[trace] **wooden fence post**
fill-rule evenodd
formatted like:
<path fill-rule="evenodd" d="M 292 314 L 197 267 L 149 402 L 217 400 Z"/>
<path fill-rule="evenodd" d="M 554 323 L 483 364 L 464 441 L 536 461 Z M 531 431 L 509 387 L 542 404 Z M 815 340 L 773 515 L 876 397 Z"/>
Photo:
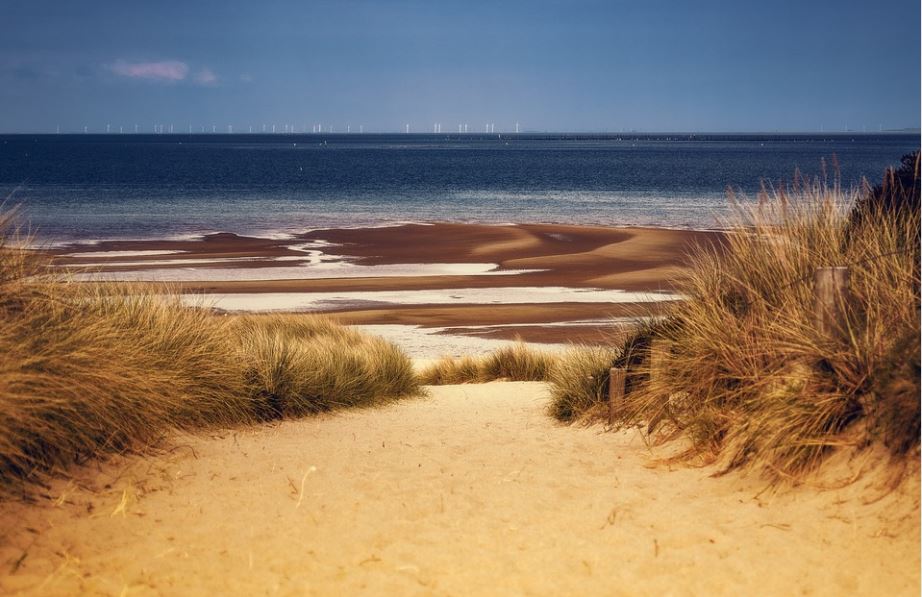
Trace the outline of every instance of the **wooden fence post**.
<path fill-rule="evenodd" d="M 814 281 L 815 313 L 815 324 L 818 331 L 825 336 L 837 336 L 844 333 L 846 326 L 846 307 L 848 302 L 849 284 L 849 267 L 820 267 L 815 270 Z"/>
<path fill-rule="evenodd" d="M 617 404 L 623 401 L 625 390 L 625 369 L 621 368 L 611 368 L 609 374 L 609 405 L 608 422 L 610 426 L 613 423 L 615 411 Z"/>
<path fill-rule="evenodd" d="M 671 348 L 670 341 L 661 339 L 653 339 L 650 344 L 649 363 L 649 369 L 650 379 L 652 382 L 658 372 L 662 371 L 668 358 Z"/>

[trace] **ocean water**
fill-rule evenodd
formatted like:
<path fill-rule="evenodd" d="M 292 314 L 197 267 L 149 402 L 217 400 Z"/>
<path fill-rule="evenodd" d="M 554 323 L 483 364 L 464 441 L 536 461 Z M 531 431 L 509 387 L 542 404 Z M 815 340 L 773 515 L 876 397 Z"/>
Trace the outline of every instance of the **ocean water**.
<path fill-rule="evenodd" d="M 900 156 L 920 146 L 916 134 L 736 135 L 454 135 L 297 134 L 282 135 L 0 135 L 0 191 L 10 204 L 21 204 L 23 221 L 44 242 L 94 239 L 183 237 L 218 231 L 263 235 L 286 235 L 317 228 L 386 225 L 404 221 L 537 222 L 712 228 L 727 210 L 726 189 L 730 187 L 754 195 L 762 180 L 778 184 L 791 180 L 796 168 L 810 176 L 825 176 L 839 175 L 844 185 L 858 184 L 864 176 L 876 182 L 886 166 L 898 163 Z"/>

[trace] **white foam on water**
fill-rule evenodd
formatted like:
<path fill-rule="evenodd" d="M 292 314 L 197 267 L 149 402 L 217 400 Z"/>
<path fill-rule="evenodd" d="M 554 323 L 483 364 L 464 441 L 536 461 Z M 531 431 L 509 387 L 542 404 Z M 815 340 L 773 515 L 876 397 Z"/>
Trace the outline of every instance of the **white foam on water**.
<path fill-rule="evenodd" d="M 89 247 L 101 244 L 105 240 L 101 239 L 82 240 L 78 241 L 70 240 L 52 240 L 39 238 L 19 245 L 13 245 L 32 250 L 52 250 L 63 247 L 77 248 L 78 247 Z"/>
<path fill-rule="evenodd" d="M 267 239 L 272 240 L 286 240 L 295 239 L 303 231 L 299 230 L 297 232 L 281 230 L 271 230 L 269 231 L 260 231 L 253 233 L 244 233 L 234 232 L 233 234 L 246 237 Z"/>
<path fill-rule="evenodd" d="M 28 248 L 37 249 L 52 249 L 60 247 L 65 247 L 73 249 L 95 246 L 108 242 L 174 242 L 197 241 L 203 240 L 206 235 L 218 233 L 209 231 L 195 232 L 168 234 L 160 236 L 115 236 L 90 239 L 64 239 L 58 240 L 38 239 L 28 245 Z"/>
<path fill-rule="evenodd" d="M 495 287 L 438 290 L 310 292 L 214 294 L 207 297 L 214 307 L 227 311 L 293 311 L 315 312 L 351 308 L 385 308 L 398 305 L 542 304 L 575 302 L 580 303 L 637 303 L 679 300 L 682 296 L 676 294 L 634 292 L 589 288 L 551 287 Z M 186 295 L 183 300 L 201 300 L 200 296 Z"/>
<path fill-rule="evenodd" d="M 344 226 L 343 229 L 362 229 L 367 228 L 371 229 L 376 228 L 389 228 L 400 227 L 409 225 L 426 226 L 435 226 L 434 222 L 427 221 L 407 220 L 399 220 L 394 221 L 351 226 Z"/>

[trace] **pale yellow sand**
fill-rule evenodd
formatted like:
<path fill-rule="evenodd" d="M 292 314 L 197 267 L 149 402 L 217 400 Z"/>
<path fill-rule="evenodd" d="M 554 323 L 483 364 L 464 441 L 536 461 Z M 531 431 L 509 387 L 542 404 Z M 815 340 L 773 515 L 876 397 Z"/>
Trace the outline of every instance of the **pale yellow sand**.
<path fill-rule="evenodd" d="M 341 413 L 209 437 L 179 438 L 171 452 L 83 469 L 78 484 L 56 483 L 50 491 L 61 503 L 1 506 L 0 591 L 31 587 L 36 594 L 166 594 L 468 595 L 699 594 L 919 595 L 919 497 L 917 477 L 886 494 L 862 481 L 834 491 L 805 486 L 772 494 L 762 484 L 733 475 L 710 479 L 711 469 L 652 466 L 649 452 L 634 434 L 558 426 L 545 415 L 547 388 L 538 382 L 436 387 L 429 398 L 405 401 L 384 408 Z M 840 475 L 856 462 L 831 465 Z"/>

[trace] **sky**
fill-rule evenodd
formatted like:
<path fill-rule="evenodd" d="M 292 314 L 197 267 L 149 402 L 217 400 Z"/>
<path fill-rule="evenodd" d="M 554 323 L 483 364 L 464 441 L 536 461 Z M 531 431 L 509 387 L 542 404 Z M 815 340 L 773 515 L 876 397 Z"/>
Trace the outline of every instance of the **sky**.
<path fill-rule="evenodd" d="M 523 131 L 600 131 L 701 132 L 877 130 L 920 126 L 920 10 L 918 0 L 684 1 L 554 1 L 224 0 L 218 1 L 0 0 L 0 132 L 105 132 L 152 131 L 157 124 L 183 133 L 189 129 L 243 132 L 287 125 L 309 130 L 317 124 L 340 133 L 347 130 L 432 132 L 435 122 L 449 133 L 465 122 L 472 133 L 492 124 L 496 132 L 513 130 L 517 121 Z"/>

